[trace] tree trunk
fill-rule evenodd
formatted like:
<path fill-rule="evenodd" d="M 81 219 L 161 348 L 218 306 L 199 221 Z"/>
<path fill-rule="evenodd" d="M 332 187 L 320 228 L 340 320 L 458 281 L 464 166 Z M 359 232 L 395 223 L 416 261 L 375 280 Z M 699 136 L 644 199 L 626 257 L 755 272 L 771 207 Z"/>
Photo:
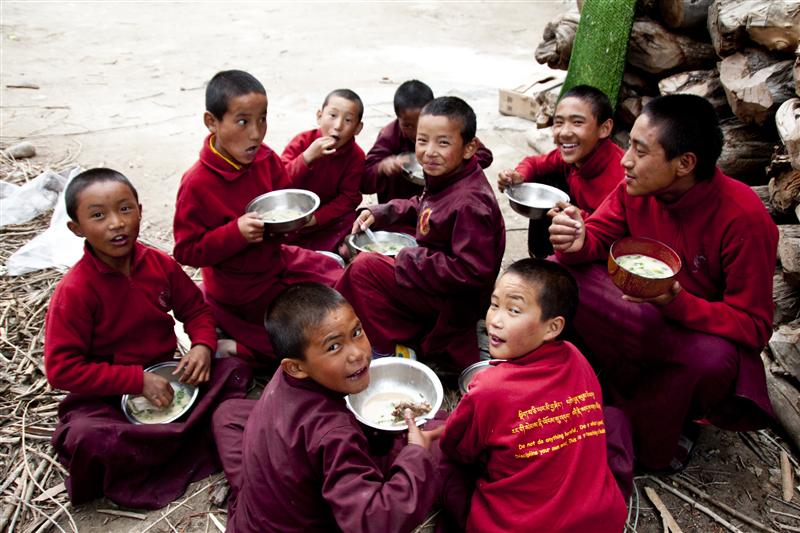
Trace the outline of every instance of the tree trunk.
<path fill-rule="evenodd" d="M 708 9 L 713 0 L 658 0 L 657 5 L 660 16 L 667 26 L 674 29 L 690 29 L 705 25 L 707 18 Z"/>
<path fill-rule="evenodd" d="M 723 131 L 724 137 L 722 152 L 718 162 L 719 167 L 727 174 L 751 185 L 759 185 L 766 184 L 766 169 L 770 162 L 773 149 L 773 144 L 770 139 L 765 139 L 764 133 L 756 127 L 745 125 L 737 117 L 721 120 L 720 125 Z"/>
<path fill-rule="evenodd" d="M 703 69 L 713 67 L 717 58 L 713 48 L 710 44 L 699 42 L 686 36 L 672 33 L 658 23 L 649 19 L 641 19 L 634 22 L 631 33 L 627 60 L 629 64 L 646 72 L 654 74 L 664 73 L 678 69 L 683 70 Z"/>
<path fill-rule="evenodd" d="M 735 115 L 746 123 L 762 125 L 771 119 L 780 104 L 792 97 L 791 83 L 792 65 L 791 60 L 777 61 L 760 49 L 746 49 L 723 59 L 719 66 L 720 80 L 727 96 L 728 102 Z"/>
<path fill-rule="evenodd" d="M 539 43 L 534 54 L 536 61 L 542 64 L 546 64 L 552 69 L 567 70 L 569 63 L 572 47 L 580 17 L 578 12 L 572 11 L 558 17 L 546 25 L 543 34 L 543 41 Z"/>
<path fill-rule="evenodd" d="M 715 69 L 682 72 L 665 78 L 658 82 L 659 91 L 661 95 L 676 94 L 692 94 L 700 96 L 712 103 L 718 115 L 722 117 L 731 115 L 726 95 L 720 81 L 719 72 Z"/>
<path fill-rule="evenodd" d="M 796 448 L 800 450 L 800 395 L 797 388 L 784 377 L 780 375 L 780 370 L 775 368 L 775 364 L 771 362 L 766 354 L 762 352 L 762 360 L 765 366 L 768 392 L 777 419 L 788 435 Z"/>
<path fill-rule="evenodd" d="M 777 111 L 775 120 L 779 136 L 781 140 L 786 148 L 792 167 L 796 170 L 800 170 L 800 98 L 791 98 L 782 104 Z"/>
<path fill-rule="evenodd" d="M 797 47 L 800 40 L 800 3 L 795 0 L 715 0 L 710 7 L 708 13 L 708 29 L 714 48 L 721 57 L 729 55 L 743 47 L 748 39 L 769 49 L 781 52 L 789 52 Z"/>

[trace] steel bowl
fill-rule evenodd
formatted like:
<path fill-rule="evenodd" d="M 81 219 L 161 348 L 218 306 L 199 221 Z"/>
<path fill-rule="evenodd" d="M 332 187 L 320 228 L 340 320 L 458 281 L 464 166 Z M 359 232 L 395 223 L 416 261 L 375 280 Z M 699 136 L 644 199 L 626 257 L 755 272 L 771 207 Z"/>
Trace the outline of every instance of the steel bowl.
<path fill-rule="evenodd" d="M 564 192 L 554 187 L 537 183 L 522 183 L 505 188 L 505 194 L 509 201 L 511 208 L 517 213 L 530 219 L 540 219 L 546 216 L 547 212 L 559 201 L 566 202 L 570 201 L 569 196 Z"/>
<path fill-rule="evenodd" d="M 666 293 L 674 282 L 674 278 L 680 271 L 682 267 L 682 262 L 679 255 L 667 245 L 656 240 L 642 237 L 626 237 L 614 242 L 610 248 L 607 263 L 608 271 L 613 283 L 625 294 L 639 298 L 651 298 Z M 639 254 L 657 259 L 667 264 L 673 273 L 670 277 L 656 278 L 645 277 L 629 271 L 617 263 L 617 258 L 633 254 Z"/>
<path fill-rule="evenodd" d="M 148 421 L 137 418 L 131 411 L 128 404 L 130 399 L 138 395 L 124 394 L 121 399 L 121 408 L 127 419 L 134 424 L 160 424 L 173 422 L 189 412 L 196 401 L 199 393 L 199 389 L 193 385 L 181 384 L 179 385 L 187 390 L 190 395 L 190 399 L 184 408 L 172 414 L 168 417 L 164 419 L 156 421 Z M 146 372 L 151 372 L 159 375 L 174 383 L 179 383 L 179 375 L 172 375 L 178 365 L 178 361 L 169 361 L 156 364 L 144 370 Z"/>
<path fill-rule="evenodd" d="M 459 388 L 462 394 L 467 394 L 469 387 L 469 385 L 476 375 L 491 367 L 489 360 L 483 360 L 471 365 L 464 370 L 459 377 L 458 382 Z"/>
<path fill-rule="evenodd" d="M 245 208 L 245 212 L 254 212 L 263 216 L 271 211 L 289 209 L 299 211 L 301 215 L 291 219 L 279 222 L 264 222 L 265 232 L 270 233 L 285 233 L 302 228 L 310 221 L 314 212 L 320 207 L 320 199 L 318 195 L 311 191 L 300 189 L 282 189 L 263 194 L 252 200 Z"/>
<path fill-rule="evenodd" d="M 335 260 L 340 266 L 344 268 L 346 266 L 345 261 L 341 256 L 333 252 L 328 251 L 316 250 L 316 252 Z"/>
<path fill-rule="evenodd" d="M 403 164 L 403 176 L 409 181 L 420 186 L 425 186 L 425 179 L 423 169 L 413 152 L 406 152 L 399 155 L 406 158 L 406 163 Z"/>
<path fill-rule="evenodd" d="M 400 245 L 404 248 L 418 246 L 415 238 L 409 235 L 402 233 L 382 231 L 374 231 L 373 234 L 377 243 L 387 243 Z M 353 256 L 361 252 L 374 251 L 367 248 L 373 241 L 364 233 L 350 234 L 345 240 L 347 246 Z M 378 253 L 389 256 L 395 256 L 398 252 L 390 253 L 386 253 L 378 251 Z"/>
<path fill-rule="evenodd" d="M 367 426 L 380 430 L 391 432 L 397 432 L 405 430 L 407 426 L 405 422 L 394 423 L 390 421 L 376 421 L 365 416 L 364 409 L 366 405 L 378 395 L 398 393 L 409 397 L 413 401 L 426 401 L 433 407 L 429 413 L 417 417 L 415 421 L 419 425 L 434 417 L 441 406 L 443 399 L 443 387 L 437 375 L 427 366 L 417 361 L 400 357 L 387 357 L 373 360 L 369 368 L 370 384 L 367 389 L 357 394 L 346 396 L 346 405 L 354 414 L 358 421 Z M 390 416 L 387 411 L 386 418 Z"/>

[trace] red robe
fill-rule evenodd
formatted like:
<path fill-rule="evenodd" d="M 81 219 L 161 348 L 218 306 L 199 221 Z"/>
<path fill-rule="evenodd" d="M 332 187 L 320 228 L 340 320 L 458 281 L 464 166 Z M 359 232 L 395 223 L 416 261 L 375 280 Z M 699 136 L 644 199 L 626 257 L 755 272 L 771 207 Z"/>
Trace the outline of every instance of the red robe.
<path fill-rule="evenodd" d="M 348 408 L 342 395 L 326 389 L 309 379 L 297 380 L 278 370 L 259 399 L 247 406 L 242 402 L 235 403 L 237 410 L 253 409 L 244 426 L 244 436 L 238 442 L 216 434 L 227 475 L 232 464 L 234 475 L 229 476 L 236 499 L 230 509 L 227 531 L 240 533 L 251 532 L 305 533 L 342 531 L 377 532 L 407 532 L 422 523 L 440 493 L 441 481 L 433 453 L 417 445 L 405 445 L 386 469 L 369 452 L 372 445 Z M 215 432 L 225 422 L 216 417 Z M 231 410 L 236 419 L 242 417 Z"/>
<path fill-rule="evenodd" d="M 440 445 L 443 452 L 455 460 L 468 464 L 481 463 L 483 471 L 471 500 L 467 531 L 525 531 L 618 533 L 623 530 L 627 514 L 625 503 L 606 461 L 606 443 L 601 391 L 593 370 L 578 350 L 567 341 L 547 342 L 527 355 L 507 361 L 495 361 L 492 368 L 476 376 L 469 389 L 447 421 Z"/>
<path fill-rule="evenodd" d="M 361 319 L 374 348 L 380 353 L 393 353 L 397 343 L 420 348 L 425 355 L 445 355 L 462 368 L 478 360 L 476 322 L 484 313 L 499 270 L 505 247 L 505 228 L 501 212 L 491 187 L 476 160 L 472 158 L 450 175 L 429 179 L 425 191 L 419 198 L 399 199 L 370 208 L 376 219 L 375 228 L 416 221 L 417 247 L 403 249 L 394 260 L 375 254 L 360 254 L 344 273 L 336 287 L 350 302 Z"/>
<path fill-rule="evenodd" d="M 288 242 L 304 248 L 315 250 L 336 251 L 336 247 L 350 231 L 356 216 L 355 209 L 361 203 L 362 197 L 359 189 L 364 170 L 364 152 L 353 139 L 330 155 L 323 156 L 313 162 L 310 167 L 306 164 L 302 154 L 322 134 L 318 128 L 297 134 L 284 150 L 281 156 L 293 188 L 298 188 L 313 191 L 320 197 L 321 205 L 315 213 L 316 225 L 302 230 L 290 237 Z"/>
<path fill-rule="evenodd" d="M 264 314 L 271 300 L 289 284 L 302 281 L 316 281 L 332 285 L 342 270 L 335 260 L 298 247 L 282 245 L 278 239 L 268 237 L 261 243 L 248 243 L 238 229 L 238 220 L 251 200 L 262 194 L 291 186 L 279 156 L 263 144 L 250 165 L 235 167 L 211 149 L 212 136 L 208 136 L 204 142 L 199 159 L 183 176 L 178 191 L 174 221 L 174 257 L 183 264 L 201 267 L 206 298 L 219 325 L 236 340 L 262 357 L 273 358 L 273 351 L 263 326 Z"/>
<path fill-rule="evenodd" d="M 141 394 L 143 384 L 143 367 L 172 359 L 177 343 L 169 310 L 183 323 L 193 345 L 203 344 L 215 351 L 216 334 L 213 320 L 199 290 L 176 262 L 164 253 L 137 243 L 134 249 L 130 278 L 118 273 L 96 258 L 88 246 L 83 257 L 58 284 L 47 313 L 44 363 L 51 386 L 71 392 L 59 405 L 59 422 L 52 439 L 52 445 L 69 472 L 66 483 L 72 503 L 79 504 L 103 495 L 125 507 L 159 508 L 179 497 L 190 483 L 207 476 L 219 469 L 215 445 L 209 434 L 211 415 L 215 406 L 226 398 L 244 397 L 250 377 L 250 370 L 238 360 L 214 360 L 210 382 L 200 386 L 200 397 L 185 420 L 169 424 L 135 425 L 127 421 L 120 408 L 120 394 Z"/>
<path fill-rule="evenodd" d="M 365 170 L 360 191 L 365 194 L 377 193 L 379 203 L 384 203 L 397 198 L 405 199 L 422 194 L 423 186 L 415 185 L 402 176 L 384 176 L 378 172 L 378 167 L 381 161 L 387 157 L 409 152 L 415 152 L 415 141 L 405 137 L 400 129 L 399 120 L 395 119 L 385 126 L 380 132 L 373 146 L 365 157 Z M 493 153 L 480 142 L 476 156 L 482 169 L 490 166 L 493 160 Z"/>
<path fill-rule="evenodd" d="M 627 235 L 654 238 L 672 247 L 682 259 L 683 267 L 677 278 L 683 289 L 671 303 L 663 307 L 627 303 L 603 272 L 604 266 L 573 268 L 582 293 L 576 327 L 600 366 L 616 368 L 614 394 L 619 392 L 621 405 L 631 418 L 640 461 L 654 469 L 668 466 L 686 417 L 710 417 L 718 426 L 736 428 L 751 427 L 772 412 L 767 394 L 763 366 L 758 354 L 772 333 L 772 279 L 776 261 L 777 229 L 760 200 L 748 186 L 717 172 L 712 179 L 699 182 L 675 203 L 665 204 L 653 196 L 635 197 L 628 195 L 622 182 L 586 222 L 587 239 L 582 251 L 569 254 L 557 253 L 558 261 L 570 265 L 601 261 L 604 265 L 611 243 Z"/>

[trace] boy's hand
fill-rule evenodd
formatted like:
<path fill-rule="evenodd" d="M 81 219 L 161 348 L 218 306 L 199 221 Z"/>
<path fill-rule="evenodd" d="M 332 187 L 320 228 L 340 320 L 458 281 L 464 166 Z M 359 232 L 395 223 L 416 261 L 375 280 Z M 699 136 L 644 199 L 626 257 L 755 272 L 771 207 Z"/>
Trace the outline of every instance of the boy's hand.
<path fill-rule="evenodd" d="M 312 215 L 311 219 L 308 221 L 304 227 L 311 227 L 316 225 L 317 224 L 317 220 L 315 216 L 316 215 Z"/>
<path fill-rule="evenodd" d="M 167 379 L 157 374 L 149 372 L 144 372 L 143 379 L 143 388 L 142 395 L 151 403 L 157 407 L 164 408 L 168 406 L 172 403 L 174 392 L 172 387 Z"/>
<path fill-rule="evenodd" d="M 332 154 L 336 151 L 334 147 L 338 140 L 338 139 L 332 136 L 324 136 L 318 138 L 310 144 L 302 154 L 306 165 L 310 166 L 315 160 L 323 156 Z"/>
<path fill-rule="evenodd" d="M 360 212 L 358 217 L 354 222 L 351 232 L 351 234 L 356 234 L 364 231 L 364 229 L 370 227 L 375 221 L 374 215 L 368 210 L 364 210 Z"/>
<path fill-rule="evenodd" d="M 210 380 L 211 353 L 210 349 L 205 345 L 199 344 L 192 347 L 187 354 L 182 357 L 173 375 L 177 375 L 183 372 L 180 378 L 180 382 L 195 386 L 201 383 L 204 383 Z"/>
<path fill-rule="evenodd" d="M 248 243 L 255 243 L 262 242 L 264 238 L 264 223 L 262 217 L 256 213 L 251 212 L 243 214 L 238 220 L 238 227 L 240 232 Z"/>
<path fill-rule="evenodd" d="M 518 184 L 523 182 L 524 180 L 523 176 L 517 171 L 513 169 L 502 170 L 498 175 L 498 180 L 497 185 L 500 192 L 504 191 L 506 187 Z"/>
<path fill-rule="evenodd" d="M 651 298 L 639 298 L 623 294 L 622 298 L 633 303 L 650 303 L 660 307 L 668 304 L 672 302 L 682 290 L 682 288 L 679 282 L 675 281 L 665 293 Z"/>
<path fill-rule="evenodd" d="M 400 175 L 403 170 L 403 165 L 407 162 L 405 157 L 398 156 L 389 156 L 381 161 L 378 166 L 378 172 L 383 175 L 388 176 L 393 176 Z"/>
<path fill-rule="evenodd" d="M 570 205 L 553 217 L 549 230 L 550 237 L 550 241 L 556 251 L 560 251 L 566 253 L 576 252 L 582 249 L 585 241 L 585 225 L 579 208 Z"/>
<path fill-rule="evenodd" d="M 410 409 L 406 409 L 404 413 L 404 418 L 408 428 L 408 444 L 414 444 L 419 445 L 426 449 L 429 449 L 432 442 L 440 438 L 445 428 L 444 424 L 435 429 L 428 431 L 423 431 L 418 428 L 415 422 Z"/>

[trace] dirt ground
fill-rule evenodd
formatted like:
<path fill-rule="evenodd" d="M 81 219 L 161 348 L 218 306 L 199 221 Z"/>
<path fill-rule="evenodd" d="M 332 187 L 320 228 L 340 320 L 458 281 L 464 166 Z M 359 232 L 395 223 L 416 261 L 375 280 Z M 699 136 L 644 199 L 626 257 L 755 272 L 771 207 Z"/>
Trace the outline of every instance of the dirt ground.
<path fill-rule="evenodd" d="M 531 123 L 498 114 L 498 87 L 516 87 L 547 69 L 532 60 L 545 23 L 574 5 L 571 1 L 452 3 L 328 3 L 186 2 L 161 3 L 107 2 L 4 2 L 0 3 L 0 144 L 4 147 L 23 139 L 35 143 L 41 160 L 58 160 L 71 153 L 82 167 L 109 166 L 128 174 L 140 192 L 148 231 L 169 237 L 179 177 L 196 159 L 205 131 L 202 121 L 204 84 L 217 70 L 237 68 L 251 72 L 267 86 L 269 101 L 267 144 L 279 152 L 294 134 L 314 126 L 314 113 L 329 90 L 345 86 L 358 92 L 367 106 L 359 144 L 368 151 L 381 127 L 393 118 L 392 95 L 398 83 L 414 77 L 427 82 L 437 95 L 452 94 L 465 98 L 478 112 L 478 137 L 494 151 L 495 163 L 486 171 L 492 182 L 500 169 L 512 167 L 530 151 L 524 139 Z M 694 461 L 682 478 L 755 519 L 774 528 L 778 510 L 781 522 L 800 527 L 800 508 L 779 503 L 780 485 L 776 478 L 778 448 L 769 432 L 742 436 L 710 428 L 704 431 Z M 98 514 L 96 509 L 114 507 L 106 500 L 71 511 L 81 532 L 215 531 L 207 500 L 208 486 L 221 478 L 217 476 L 191 486 L 182 504 L 151 513 L 143 520 Z M 685 531 L 724 531 L 723 527 L 647 479 L 639 478 L 637 487 L 654 486 Z M 509 235 L 505 263 L 524 257 L 526 220 L 513 213 L 501 198 Z M 632 508 L 630 531 L 662 531 L 661 521 L 643 492 Z M 718 513 L 745 531 L 753 530 L 717 509 Z M 213 516 L 224 523 L 224 515 L 216 509 Z M 13 88 L 8 86 L 28 84 L 37 88 Z"/>

